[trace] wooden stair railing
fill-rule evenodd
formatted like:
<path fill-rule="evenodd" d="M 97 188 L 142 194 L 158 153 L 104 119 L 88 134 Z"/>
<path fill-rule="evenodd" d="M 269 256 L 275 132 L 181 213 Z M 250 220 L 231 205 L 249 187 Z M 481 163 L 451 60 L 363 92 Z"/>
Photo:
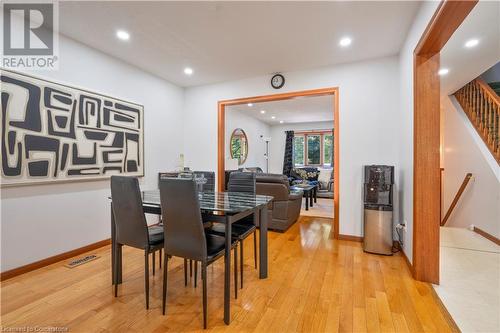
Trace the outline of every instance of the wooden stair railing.
<path fill-rule="evenodd" d="M 500 126 L 499 122 L 500 114 L 500 98 L 490 86 L 481 79 L 477 78 L 458 90 L 454 95 L 478 133 L 481 137 L 496 160 L 500 165 Z"/>
<path fill-rule="evenodd" d="M 472 177 L 472 173 L 467 173 L 461 185 L 452 202 L 445 216 L 439 225 L 444 226 L 451 215 L 460 198 Z"/>

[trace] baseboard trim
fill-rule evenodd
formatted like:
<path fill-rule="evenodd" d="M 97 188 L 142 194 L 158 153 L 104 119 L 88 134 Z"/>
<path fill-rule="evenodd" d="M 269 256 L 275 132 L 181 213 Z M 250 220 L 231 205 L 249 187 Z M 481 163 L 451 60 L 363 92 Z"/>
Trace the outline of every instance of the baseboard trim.
<path fill-rule="evenodd" d="M 342 234 L 339 234 L 338 239 L 341 240 L 352 241 L 357 242 L 361 242 L 363 241 L 363 237 L 359 236 L 349 235 Z"/>
<path fill-rule="evenodd" d="M 432 285 L 433 284 L 429 284 L 429 288 L 431 289 L 431 293 L 436 303 L 441 310 L 441 311 L 444 315 L 444 317 L 447 322 L 449 327 L 450 327 L 452 332 L 460 333 L 461 331 L 451 315 L 442 301 Z"/>
<path fill-rule="evenodd" d="M 474 226 L 473 231 L 477 233 L 487 239 L 495 243 L 496 245 L 500 245 L 500 239 L 488 233 L 481 229 Z"/>
<path fill-rule="evenodd" d="M 65 260 L 89 251 L 111 244 L 111 239 L 106 239 L 101 241 L 94 243 L 66 252 L 44 259 L 13 269 L 0 273 L 0 281 L 3 281 L 25 273 L 47 266 L 63 260 Z"/>

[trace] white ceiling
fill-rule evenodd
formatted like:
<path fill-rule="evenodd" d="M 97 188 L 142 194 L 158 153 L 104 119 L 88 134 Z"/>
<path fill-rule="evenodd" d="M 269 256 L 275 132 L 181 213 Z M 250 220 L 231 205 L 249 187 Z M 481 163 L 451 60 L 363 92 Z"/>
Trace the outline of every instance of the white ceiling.
<path fill-rule="evenodd" d="M 418 2 L 397 1 L 374 2 L 205 2 L 118 1 L 60 1 L 60 32 L 76 40 L 114 56 L 181 86 L 193 86 L 257 76 L 278 72 L 300 70 L 397 54 L 400 49 L 419 6 Z M 130 32 L 131 38 L 127 43 L 119 40 L 114 36 L 118 28 Z M 349 35 L 354 41 L 348 49 L 338 47 L 339 38 Z M 187 66 L 194 68 L 194 74 L 189 78 L 182 71 Z"/>
<path fill-rule="evenodd" d="M 449 68 L 449 73 L 441 77 L 441 94 L 445 96 L 454 92 L 469 82 L 500 61 L 500 1 L 480 1 L 456 31 L 441 51 L 441 68 Z M 463 45 L 469 40 L 473 38 L 478 39 L 479 43 L 476 47 L 468 49 Z"/>
<path fill-rule="evenodd" d="M 251 106 L 245 104 L 226 107 L 226 111 L 237 110 L 247 115 L 260 120 L 272 126 L 281 124 L 279 122 L 281 119 L 285 123 L 302 123 L 328 121 L 333 121 L 333 100 L 332 96 L 311 96 L 307 97 L 300 97 L 292 99 L 260 103 L 256 103 Z M 261 110 L 266 110 L 265 114 L 260 113 Z M 273 115 L 276 119 L 271 119 Z"/>

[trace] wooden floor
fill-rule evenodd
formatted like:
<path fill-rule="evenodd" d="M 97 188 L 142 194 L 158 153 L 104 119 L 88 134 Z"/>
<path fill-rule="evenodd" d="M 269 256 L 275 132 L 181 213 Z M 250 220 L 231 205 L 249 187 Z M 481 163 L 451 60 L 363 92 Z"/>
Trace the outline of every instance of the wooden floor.
<path fill-rule="evenodd" d="M 412 279 L 404 260 L 399 254 L 392 257 L 371 255 L 363 252 L 359 243 L 331 240 L 331 219 L 304 217 L 285 233 L 270 233 L 270 278 L 260 281 L 253 265 L 252 241 L 246 243 L 245 285 L 237 300 L 232 299 L 232 324 L 226 327 L 223 322 L 223 259 L 209 268 L 208 273 L 209 290 L 208 331 L 263 332 L 446 332 L 455 331 L 428 284 L 417 282 Z M 202 329 L 201 288 L 184 287 L 181 259 L 174 259 L 169 275 L 169 283 L 167 316 L 161 316 L 161 296 L 162 274 L 158 272 L 151 282 L 150 311 L 145 310 L 143 274 L 143 253 L 126 247 L 124 254 L 124 284 L 120 287 L 118 299 L 113 296 L 110 274 L 110 246 L 93 252 L 101 258 L 76 268 L 69 269 L 58 263 L 3 282 L 1 287 L 2 327 L 49 326 L 66 327 L 72 332 L 134 332 L 195 331 Z"/>

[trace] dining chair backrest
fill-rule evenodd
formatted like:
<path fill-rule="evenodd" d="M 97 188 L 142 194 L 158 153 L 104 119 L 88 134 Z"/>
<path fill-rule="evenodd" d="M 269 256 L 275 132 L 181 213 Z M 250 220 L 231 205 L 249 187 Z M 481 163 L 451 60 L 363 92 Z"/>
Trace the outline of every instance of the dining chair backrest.
<path fill-rule="evenodd" d="M 201 214 L 196 184 L 193 179 L 173 178 L 160 180 L 160 192 L 161 210 L 164 221 L 164 238 L 165 254 L 201 261 L 205 260 L 207 255 L 207 247 Z"/>
<path fill-rule="evenodd" d="M 147 248 L 149 244 L 149 240 L 147 223 L 144 214 L 139 186 L 137 178 L 133 177 L 119 176 L 111 176 L 111 187 L 112 205 L 116 229 L 116 239 L 117 243 L 143 249 Z"/>
<path fill-rule="evenodd" d="M 228 192 L 241 192 L 253 194 L 255 195 L 256 191 L 256 174 L 252 172 L 232 172 L 229 179 L 228 186 Z"/>
<path fill-rule="evenodd" d="M 203 186 L 203 192 L 214 192 L 215 190 L 215 172 L 211 171 L 194 171 L 193 173 L 197 176 L 195 177 L 200 177 L 203 175 L 207 180 L 207 181 Z"/>

